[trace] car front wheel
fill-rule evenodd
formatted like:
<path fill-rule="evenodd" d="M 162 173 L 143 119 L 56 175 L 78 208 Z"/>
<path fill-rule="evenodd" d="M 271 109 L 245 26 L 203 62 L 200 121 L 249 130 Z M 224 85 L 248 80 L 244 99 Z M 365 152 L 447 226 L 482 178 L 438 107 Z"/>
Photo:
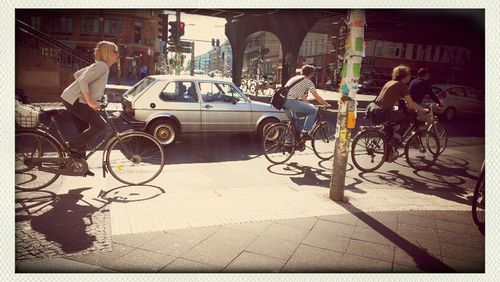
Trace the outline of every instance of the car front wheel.
<path fill-rule="evenodd" d="M 178 139 L 179 131 L 178 127 L 171 121 L 164 119 L 153 121 L 149 127 L 148 131 L 160 144 L 165 146 L 174 144 L 174 142 Z"/>

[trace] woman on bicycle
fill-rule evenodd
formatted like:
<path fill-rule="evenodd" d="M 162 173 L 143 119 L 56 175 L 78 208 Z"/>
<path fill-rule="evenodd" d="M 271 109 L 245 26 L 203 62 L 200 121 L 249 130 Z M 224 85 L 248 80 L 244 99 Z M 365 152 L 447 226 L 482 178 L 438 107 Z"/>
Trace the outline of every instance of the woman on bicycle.
<path fill-rule="evenodd" d="M 97 101 L 102 99 L 107 82 L 110 67 L 117 62 L 119 58 L 119 54 L 117 45 L 108 41 L 100 41 L 94 50 L 95 62 L 91 65 L 79 70 L 74 73 L 75 81 L 68 86 L 63 92 L 61 96 L 64 105 L 70 114 L 77 129 L 79 134 L 65 144 L 69 147 L 70 153 L 77 157 L 85 157 L 86 145 L 94 140 L 97 135 L 106 128 L 106 121 L 96 112 L 101 109 Z"/>
<path fill-rule="evenodd" d="M 315 107 L 308 103 L 307 97 L 309 92 L 313 95 L 316 101 L 325 106 L 332 106 L 322 98 L 317 92 L 312 79 L 315 69 L 312 65 L 304 65 L 302 68 L 302 75 L 297 75 L 288 80 L 285 87 L 289 86 L 300 80 L 302 80 L 295 84 L 288 92 L 287 99 L 282 107 L 288 110 L 285 111 L 288 117 L 292 122 L 292 119 L 290 111 L 296 114 L 300 113 L 307 114 L 301 134 L 301 139 L 312 139 L 309 133 L 313 126 L 316 118 L 317 110 Z"/>

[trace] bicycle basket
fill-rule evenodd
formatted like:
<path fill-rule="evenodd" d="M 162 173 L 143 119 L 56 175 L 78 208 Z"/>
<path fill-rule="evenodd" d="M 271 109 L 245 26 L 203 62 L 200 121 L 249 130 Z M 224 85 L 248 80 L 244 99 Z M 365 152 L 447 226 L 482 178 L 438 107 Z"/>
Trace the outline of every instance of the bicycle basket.
<path fill-rule="evenodd" d="M 25 128 L 36 127 L 39 121 L 39 114 L 38 110 L 34 107 L 32 106 L 19 103 L 16 102 L 15 113 L 15 120 L 18 125 Z"/>
<path fill-rule="evenodd" d="M 334 112 L 333 109 L 320 109 L 318 112 L 319 115 L 321 120 L 329 122 L 335 124 L 336 122 L 337 116 L 337 112 Z"/>

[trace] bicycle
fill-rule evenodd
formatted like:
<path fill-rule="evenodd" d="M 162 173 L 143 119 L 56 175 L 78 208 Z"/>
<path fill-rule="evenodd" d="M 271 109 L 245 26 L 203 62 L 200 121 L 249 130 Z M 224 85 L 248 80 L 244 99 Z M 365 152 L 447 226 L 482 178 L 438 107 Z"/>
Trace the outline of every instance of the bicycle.
<path fill-rule="evenodd" d="M 351 153 L 351 158 L 355 167 L 363 172 L 373 172 L 382 166 L 384 162 L 393 162 L 400 156 L 398 152 L 392 148 L 389 142 L 390 138 L 389 134 L 392 130 L 393 123 L 385 122 L 380 125 L 372 126 L 362 126 L 360 132 L 353 138 Z M 420 122 L 413 122 L 403 135 L 398 147 L 405 141 L 404 152 L 407 163 L 413 168 L 417 170 L 424 170 L 430 168 L 436 161 L 439 155 L 440 150 L 439 139 L 432 131 L 427 130 L 427 127 L 423 127 Z"/>
<path fill-rule="evenodd" d="M 274 164 L 282 164 L 289 160 L 293 155 L 296 150 L 300 151 L 304 151 L 306 147 L 305 142 L 300 136 L 300 131 L 297 127 L 297 120 L 293 115 L 291 120 L 271 125 L 264 131 L 263 144 L 264 154 L 267 160 Z M 334 154 L 334 148 L 333 144 L 335 137 L 336 125 L 327 121 L 329 116 L 334 114 L 325 107 L 319 106 L 314 126 L 311 134 L 312 138 L 311 143 L 313 151 L 318 158 L 325 160 L 331 159 Z"/>
<path fill-rule="evenodd" d="M 483 161 L 481 169 L 480 175 L 476 183 L 472 200 L 472 217 L 474 222 L 479 228 L 480 232 L 484 234 L 485 224 L 485 165 Z"/>
<path fill-rule="evenodd" d="M 38 118 L 35 126 L 16 129 L 15 168 L 16 181 L 15 186 L 18 190 L 33 191 L 44 188 L 55 182 L 60 175 L 75 176 L 86 176 L 88 171 L 87 159 L 97 151 L 100 147 L 104 145 L 102 161 L 103 177 L 108 172 L 116 179 L 124 184 L 138 185 L 148 183 L 157 177 L 161 172 L 165 163 L 165 156 L 162 146 L 150 134 L 129 130 L 119 133 L 113 121 L 118 115 L 110 116 L 105 109 L 107 105 L 103 105 L 101 109 L 105 113 L 104 117 L 108 125 L 108 135 L 92 150 L 82 158 L 76 157 L 70 154 L 69 149 L 56 121 L 55 116 L 62 114 L 67 110 L 41 110 L 40 112 L 50 118 L 49 126 L 37 122 Z M 57 132 L 59 139 L 50 133 L 53 129 Z"/>

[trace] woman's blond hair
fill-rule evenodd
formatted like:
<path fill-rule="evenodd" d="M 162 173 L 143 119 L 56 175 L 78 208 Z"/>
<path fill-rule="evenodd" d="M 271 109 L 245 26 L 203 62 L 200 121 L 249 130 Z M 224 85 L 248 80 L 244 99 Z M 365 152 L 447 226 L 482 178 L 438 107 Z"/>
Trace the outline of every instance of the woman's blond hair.
<path fill-rule="evenodd" d="M 96 61 L 101 61 L 108 62 L 110 59 L 112 51 L 113 52 L 118 52 L 118 48 L 117 45 L 112 42 L 108 41 L 99 41 L 94 49 L 94 56 Z"/>
<path fill-rule="evenodd" d="M 411 71 L 409 67 L 405 65 L 399 65 L 393 69 L 392 75 L 392 79 L 398 81 L 406 77 L 411 74 Z"/>

